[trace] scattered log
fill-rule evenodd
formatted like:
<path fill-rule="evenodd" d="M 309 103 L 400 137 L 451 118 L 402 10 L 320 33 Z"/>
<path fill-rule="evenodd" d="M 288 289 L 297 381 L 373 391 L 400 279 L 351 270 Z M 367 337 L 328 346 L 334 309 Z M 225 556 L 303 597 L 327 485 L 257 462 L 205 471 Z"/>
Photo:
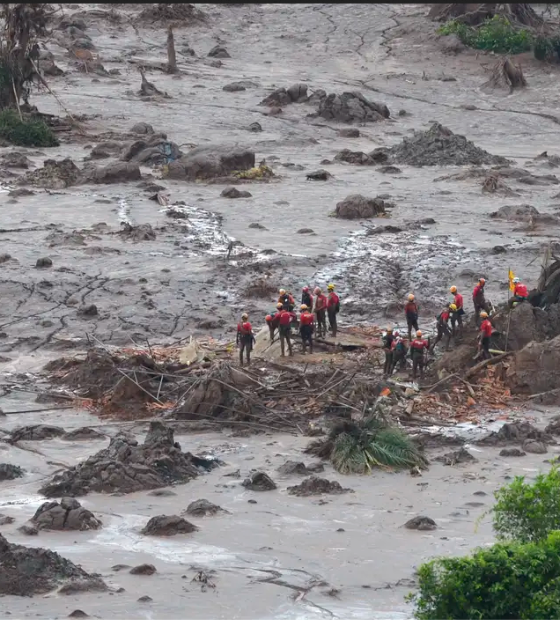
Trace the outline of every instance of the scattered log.
<path fill-rule="evenodd" d="M 514 352 L 507 352 L 485 360 L 484 360 L 470 369 L 465 373 L 464 378 L 466 380 L 478 373 L 481 370 L 486 367 L 497 363 L 509 356 L 513 355 Z"/>
<path fill-rule="evenodd" d="M 175 74 L 178 72 L 174 40 L 173 30 L 171 24 L 168 28 L 167 43 L 167 57 L 168 55 L 167 72 L 169 74 Z"/>

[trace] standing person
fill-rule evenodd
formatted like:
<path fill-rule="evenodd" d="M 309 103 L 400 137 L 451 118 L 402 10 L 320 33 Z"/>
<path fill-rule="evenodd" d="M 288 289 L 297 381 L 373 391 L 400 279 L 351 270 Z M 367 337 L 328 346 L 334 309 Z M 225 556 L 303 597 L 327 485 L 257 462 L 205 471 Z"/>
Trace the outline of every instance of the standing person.
<path fill-rule="evenodd" d="M 457 309 L 452 313 L 451 317 L 452 333 L 454 337 L 458 331 L 459 337 L 462 337 L 463 329 L 463 321 L 462 317 L 465 314 L 463 304 L 463 297 L 458 291 L 457 286 L 451 286 L 450 291 L 454 296 L 454 303 Z M 456 330 L 456 326 L 458 326 L 458 330 Z"/>
<path fill-rule="evenodd" d="M 473 291 L 473 303 L 475 312 L 476 324 L 479 325 L 480 323 L 480 315 L 481 311 L 487 312 L 487 303 L 485 297 L 484 287 L 486 282 L 484 278 L 480 278 L 478 282 Z"/>
<path fill-rule="evenodd" d="M 393 374 L 398 364 L 401 371 L 406 368 L 406 357 L 407 349 L 406 344 L 404 340 L 400 335 L 399 331 L 394 331 L 394 339 L 392 345 L 392 365 L 390 375 Z"/>
<path fill-rule="evenodd" d="M 327 306 L 327 313 L 329 322 L 329 326 L 331 330 L 333 338 L 337 336 L 337 315 L 340 309 L 340 301 L 339 297 L 335 292 L 335 285 L 331 283 L 327 286 L 328 293 Z"/>
<path fill-rule="evenodd" d="M 295 306 L 295 301 L 292 295 L 284 289 L 280 289 L 279 294 L 278 303 L 282 303 L 284 309 L 290 312 L 292 312 Z"/>
<path fill-rule="evenodd" d="M 274 334 L 279 325 L 279 318 L 280 312 L 283 307 L 282 303 L 278 302 L 276 307 L 276 311 L 274 313 L 270 314 L 265 317 L 266 322 L 269 328 L 270 336 L 270 341 L 273 342 L 274 340 Z"/>
<path fill-rule="evenodd" d="M 444 308 L 441 313 L 437 317 L 437 335 L 432 347 L 432 352 L 434 351 L 435 347 L 440 340 L 442 340 L 443 336 L 447 336 L 446 352 L 448 351 L 451 337 L 451 332 L 449 328 L 449 320 L 452 314 L 456 309 L 455 304 L 449 304 L 449 306 Z"/>
<path fill-rule="evenodd" d="M 424 369 L 426 360 L 426 356 L 429 348 L 429 342 L 422 338 L 422 331 L 417 330 L 415 339 L 411 341 L 410 352 L 413 364 L 412 377 L 414 382 L 416 379 L 418 369 L 420 372 L 420 379 L 424 379 Z"/>
<path fill-rule="evenodd" d="M 480 318 L 483 319 L 480 326 L 479 341 L 479 351 L 477 358 L 481 356 L 484 359 L 489 359 L 491 356 L 489 349 L 490 345 L 490 339 L 493 331 L 493 327 L 486 311 L 480 311 Z"/>
<path fill-rule="evenodd" d="M 527 300 L 528 296 L 528 291 L 526 285 L 522 283 L 518 277 L 514 277 L 513 280 L 514 287 L 513 296 L 508 302 L 508 306 L 511 310 L 515 303 L 519 303 Z"/>
<path fill-rule="evenodd" d="M 237 328 L 237 335 L 236 342 L 239 347 L 239 351 L 240 365 L 243 366 L 243 353 L 246 352 L 247 365 L 250 365 L 250 354 L 254 340 L 255 340 L 251 324 L 247 313 L 244 313 L 241 318 L 241 322 L 238 323 Z"/>
<path fill-rule="evenodd" d="M 327 298 L 322 292 L 320 288 L 316 287 L 313 292 L 315 296 L 315 314 L 317 326 L 317 336 L 320 338 L 326 336 L 326 320 Z"/>
<path fill-rule="evenodd" d="M 408 337 L 409 341 L 412 340 L 412 331 L 413 327 L 418 332 L 418 324 L 419 308 L 415 301 L 415 297 L 412 293 L 408 295 L 408 300 L 404 307 L 404 310 L 408 328 Z"/>
<path fill-rule="evenodd" d="M 313 306 L 313 298 L 312 294 L 309 292 L 309 288 L 310 287 L 306 286 L 302 288 L 302 292 L 301 303 L 302 305 L 306 305 L 310 311 L 312 310 Z"/>
<path fill-rule="evenodd" d="M 281 350 L 281 356 L 285 357 L 285 344 L 287 343 L 290 357 L 293 355 L 291 339 L 291 323 L 295 318 L 294 313 L 282 308 L 279 315 L 279 331 Z"/>
<path fill-rule="evenodd" d="M 391 372 L 393 361 L 393 345 L 394 339 L 393 331 L 392 327 L 388 327 L 385 334 L 382 339 L 382 344 L 385 355 L 384 367 L 383 372 L 384 376 L 387 376 L 391 374 Z"/>
<path fill-rule="evenodd" d="M 302 342 L 303 354 L 305 354 L 307 346 L 309 346 L 310 355 L 313 353 L 313 325 L 314 319 L 313 315 L 306 304 L 301 304 L 301 311 L 299 323 L 300 323 L 300 329 L 299 329 Z"/>

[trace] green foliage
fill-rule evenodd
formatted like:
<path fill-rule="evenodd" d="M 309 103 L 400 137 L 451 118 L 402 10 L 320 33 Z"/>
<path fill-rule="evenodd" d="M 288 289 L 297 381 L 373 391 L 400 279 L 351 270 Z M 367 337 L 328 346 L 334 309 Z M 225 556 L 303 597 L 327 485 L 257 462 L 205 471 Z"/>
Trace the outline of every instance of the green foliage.
<path fill-rule="evenodd" d="M 16 111 L 11 109 L 0 110 L 0 139 L 3 139 L 16 146 L 37 147 L 51 147 L 58 146 L 59 142 L 51 129 L 42 120 L 26 118 L 22 121 Z"/>
<path fill-rule="evenodd" d="M 546 539 L 549 533 L 555 530 L 560 530 L 560 472 L 556 463 L 547 474 L 539 474 L 533 483 L 526 483 L 523 476 L 518 476 L 509 484 L 495 492 L 496 503 L 492 510 L 493 516 L 493 525 L 498 537 L 503 540 L 517 540 L 523 542 L 531 542 Z"/>
<path fill-rule="evenodd" d="M 529 30 L 514 27 L 506 17 L 501 15 L 495 15 L 478 27 L 474 28 L 455 20 L 449 21 L 438 29 L 438 33 L 444 35 L 456 34 L 465 45 L 478 49 L 492 51 L 497 53 L 516 54 L 530 50 L 532 46 L 534 37 Z"/>
<path fill-rule="evenodd" d="M 359 422 L 342 422 L 334 426 L 327 438 L 312 442 L 305 451 L 323 458 L 330 459 L 336 470 L 343 474 L 356 473 L 362 474 L 369 473 L 375 467 L 388 467 L 396 469 L 410 468 L 416 466 L 424 467 L 426 462 L 420 451 L 408 436 L 398 429 L 390 427 L 375 417 L 371 416 Z"/>
<path fill-rule="evenodd" d="M 466 557 L 436 559 L 422 565 L 418 570 L 419 592 L 408 597 L 415 605 L 415 619 L 420 620 L 454 620 L 465 619 L 492 620 L 496 619 L 509 620 L 549 619 L 560 618 L 560 532 L 553 532 L 546 540 L 539 543 L 499 543 L 488 549 L 481 549 Z"/>

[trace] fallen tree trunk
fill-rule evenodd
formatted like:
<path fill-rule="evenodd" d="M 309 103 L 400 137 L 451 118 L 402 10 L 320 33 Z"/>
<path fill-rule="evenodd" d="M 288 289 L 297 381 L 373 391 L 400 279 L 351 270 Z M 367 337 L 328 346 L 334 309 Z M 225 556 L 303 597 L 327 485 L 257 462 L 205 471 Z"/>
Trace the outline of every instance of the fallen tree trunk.
<path fill-rule="evenodd" d="M 509 356 L 513 355 L 514 352 L 507 352 L 502 354 L 483 361 L 476 365 L 470 369 L 465 373 L 464 378 L 466 380 L 478 373 L 481 370 L 490 365 L 495 364 Z"/>

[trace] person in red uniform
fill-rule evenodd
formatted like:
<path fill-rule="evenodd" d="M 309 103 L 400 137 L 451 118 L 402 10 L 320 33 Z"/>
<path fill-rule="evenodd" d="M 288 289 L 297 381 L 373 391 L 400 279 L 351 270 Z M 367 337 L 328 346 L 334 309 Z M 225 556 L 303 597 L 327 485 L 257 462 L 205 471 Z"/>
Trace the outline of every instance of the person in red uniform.
<path fill-rule="evenodd" d="M 302 342 L 303 354 L 306 353 L 307 346 L 309 346 L 309 351 L 311 355 L 313 352 L 313 329 L 314 317 L 306 304 L 302 304 L 300 308 L 301 312 L 299 321 L 300 327 L 299 329 Z"/>
<path fill-rule="evenodd" d="M 339 297 L 335 292 L 335 284 L 328 284 L 327 288 L 328 290 L 327 309 L 327 313 L 329 322 L 329 326 L 333 337 L 336 337 L 337 333 L 337 315 L 340 309 L 340 301 Z"/>
<path fill-rule="evenodd" d="M 480 323 L 480 315 L 481 311 L 488 312 L 487 304 L 484 291 L 485 282 L 485 278 L 480 278 L 478 282 L 473 291 L 473 303 L 475 312 L 475 316 L 477 325 L 481 324 Z"/>
<path fill-rule="evenodd" d="M 449 304 L 449 306 L 444 308 L 441 313 L 437 317 L 437 335 L 432 347 L 432 352 L 433 352 L 438 342 L 445 336 L 447 337 L 446 351 L 448 351 L 451 337 L 451 332 L 449 328 L 449 322 L 451 315 L 455 313 L 456 309 L 455 304 Z"/>
<path fill-rule="evenodd" d="M 408 336 L 409 342 L 412 338 L 412 331 L 413 327 L 418 332 L 418 324 L 419 308 L 415 301 L 415 297 L 413 294 L 409 294 L 407 303 L 405 305 L 404 310 L 408 328 Z"/>
<path fill-rule="evenodd" d="M 415 339 L 410 343 L 410 353 L 413 364 L 412 377 L 414 381 L 417 375 L 417 371 L 420 370 L 420 378 L 424 379 L 424 368 L 426 360 L 426 356 L 429 349 L 429 341 L 422 338 L 422 331 L 417 330 Z"/>
<path fill-rule="evenodd" d="M 522 302 L 527 300 L 528 296 L 528 290 L 526 285 L 522 283 L 519 278 L 515 277 L 513 280 L 514 286 L 513 297 L 509 300 L 508 305 L 510 309 L 513 308 L 514 304 Z"/>
<path fill-rule="evenodd" d="M 319 287 L 317 287 L 313 290 L 315 297 L 315 312 L 317 327 L 317 336 L 320 338 L 326 336 L 326 319 L 327 301 L 327 297 L 324 295 Z"/>
<path fill-rule="evenodd" d="M 279 323 L 279 315 L 280 311 L 283 307 L 282 303 L 277 303 L 277 308 L 275 312 L 270 314 L 266 315 L 265 319 L 270 331 L 270 341 L 273 342 L 274 340 L 274 335 L 275 331 L 278 327 Z"/>
<path fill-rule="evenodd" d="M 454 298 L 453 302 L 456 306 L 457 310 L 451 314 L 451 318 L 452 332 L 453 336 L 456 336 L 457 332 L 460 337 L 462 337 L 463 330 L 463 320 L 462 318 L 465 313 L 463 305 L 463 297 L 458 291 L 457 286 L 451 286 L 450 289 L 451 294 L 453 294 Z M 458 331 L 456 328 L 458 325 Z"/>
<path fill-rule="evenodd" d="M 279 313 L 279 331 L 281 350 L 281 356 L 285 357 L 285 344 L 287 343 L 290 357 L 293 355 L 291 339 L 291 324 L 296 318 L 295 313 L 282 308 Z"/>
<path fill-rule="evenodd" d="M 486 311 L 481 311 L 480 314 L 481 319 L 483 319 L 480 326 L 479 343 L 479 353 L 478 357 L 481 355 L 483 359 L 489 359 L 491 356 L 489 349 L 490 343 L 490 339 L 493 331 L 493 327 Z"/>
<path fill-rule="evenodd" d="M 244 313 L 241 318 L 241 322 L 238 323 L 237 328 L 237 336 L 236 341 L 239 348 L 240 365 L 243 366 L 243 353 L 246 352 L 247 365 L 250 365 L 250 354 L 254 340 L 254 335 L 252 330 L 252 326 L 248 319 L 249 319 L 248 314 Z"/>

